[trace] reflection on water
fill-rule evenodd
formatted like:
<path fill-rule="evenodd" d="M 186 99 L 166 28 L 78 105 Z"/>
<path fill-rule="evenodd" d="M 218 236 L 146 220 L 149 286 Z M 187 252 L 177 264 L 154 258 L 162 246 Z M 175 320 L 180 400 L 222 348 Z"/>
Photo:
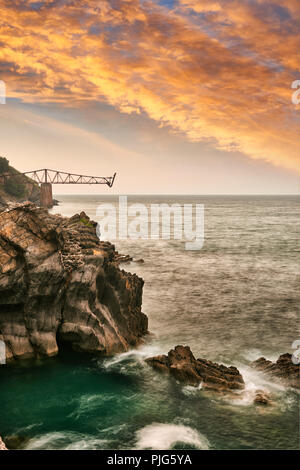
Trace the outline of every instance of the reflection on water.
<path fill-rule="evenodd" d="M 100 449 L 105 448 L 218 448 L 298 448 L 298 395 L 248 367 L 250 362 L 262 355 L 274 360 L 282 353 L 291 351 L 291 344 L 296 339 L 299 316 L 299 249 L 296 242 L 299 231 L 299 199 L 294 197 L 156 197 L 134 196 L 127 202 L 158 203 L 205 203 L 205 245 L 199 252 L 184 251 L 184 241 L 138 240 L 115 241 L 118 251 L 144 260 L 145 264 L 131 263 L 122 267 L 145 278 L 143 310 L 149 317 L 149 327 L 153 335 L 140 349 L 101 361 L 89 357 L 67 356 L 56 358 L 37 368 L 13 370 L 1 368 L 1 399 L 0 435 L 19 435 L 26 438 L 22 445 L 26 448 Z M 185 387 L 151 370 L 144 362 L 144 358 L 166 352 L 177 344 L 188 344 L 196 356 L 239 367 L 245 379 L 246 391 L 237 399 L 216 396 L 197 388 Z M 101 201 L 118 203 L 116 198 L 65 196 L 57 198 L 63 202 L 52 211 L 68 216 L 84 210 L 95 220 L 96 208 Z M 263 408 L 253 405 L 254 391 L 259 388 L 272 394 L 273 406 Z"/>

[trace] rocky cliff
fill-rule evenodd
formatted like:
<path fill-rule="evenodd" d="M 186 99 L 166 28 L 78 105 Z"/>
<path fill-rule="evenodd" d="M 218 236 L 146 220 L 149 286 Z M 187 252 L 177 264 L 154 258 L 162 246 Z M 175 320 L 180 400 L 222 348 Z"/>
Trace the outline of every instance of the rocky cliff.
<path fill-rule="evenodd" d="M 0 157 L 0 206 L 0 210 L 2 210 L 6 207 L 8 203 L 15 202 L 22 202 L 27 200 L 35 203 L 40 205 L 40 190 L 38 184 L 31 179 L 17 171 L 16 169 L 9 165 L 9 161 L 5 157 Z M 1 177 L 4 174 L 9 174 L 13 176 L 9 178 L 4 181 Z"/>
<path fill-rule="evenodd" d="M 17 359 L 34 358 L 54 355 L 68 343 L 74 350 L 97 353 L 108 355 L 125 350 L 139 343 L 147 332 L 147 318 L 141 311 L 143 280 L 134 274 L 120 270 L 115 254 L 114 246 L 106 242 L 100 242 L 96 234 L 95 224 L 84 213 L 68 218 L 49 214 L 45 209 L 37 208 L 34 204 L 25 203 L 6 210 L 0 213 L 0 339 L 5 341 L 7 362 Z"/>

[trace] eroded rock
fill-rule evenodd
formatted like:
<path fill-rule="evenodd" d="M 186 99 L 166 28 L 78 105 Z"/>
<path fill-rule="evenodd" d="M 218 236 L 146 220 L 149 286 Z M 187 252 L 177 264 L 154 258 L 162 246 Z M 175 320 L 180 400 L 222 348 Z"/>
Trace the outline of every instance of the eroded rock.
<path fill-rule="evenodd" d="M 287 385 L 296 388 L 300 389 L 300 365 L 294 364 L 292 361 L 292 355 L 288 353 L 279 356 L 278 361 L 274 362 L 267 360 L 263 357 L 262 357 L 251 363 L 251 367 L 255 368 L 255 369 L 266 373 L 278 379 L 283 382 Z"/>
<path fill-rule="evenodd" d="M 49 214 L 46 209 L 38 208 L 33 204 L 27 202 L 0 213 L 0 339 L 5 341 L 7 361 L 56 355 L 59 345 L 69 342 L 75 350 L 101 353 L 107 355 L 124 351 L 139 343 L 147 332 L 147 318 L 141 311 L 143 280 L 137 276 L 119 269 L 115 256 L 115 248 L 111 243 L 99 241 L 95 228 L 96 224 L 84 213 L 68 218 Z"/>
<path fill-rule="evenodd" d="M 207 389 L 225 392 L 227 391 L 240 390 L 244 389 L 244 380 L 236 367 L 228 367 L 203 359 L 196 359 L 188 346 L 176 346 L 175 349 L 170 350 L 168 355 L 164 355 L 147 358 L 146 362 L 154 368 L 160 371 L 168 373 L 184 384 L 195 386 L 202 384 L 202 387 Z"/>

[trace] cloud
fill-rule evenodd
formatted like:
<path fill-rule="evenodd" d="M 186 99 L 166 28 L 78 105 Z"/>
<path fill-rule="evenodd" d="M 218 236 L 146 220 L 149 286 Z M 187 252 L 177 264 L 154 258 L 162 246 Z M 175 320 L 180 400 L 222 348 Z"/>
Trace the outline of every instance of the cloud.
<path fill-rule="evenodd" d="M 171 132 L 181 132 L 190 140 L 208 142 L 220 149 L 240 151 L 253 158 L 263 159 L 274 164 L 300 171 L 299 142 L 300 111 L 291 102 L 291 83 L 299 77 L 300 32 L 298 0 L 246 0 L 242 2 L 235 0 L 210 1 L 180 0 L 172 10 L 153 1 L 123 0 L 79 0 L 27 2 L 19 0 L 0 0 L 2 14 L 0 31 L 1 55 L 0 77 L 7 82 L 8 95 L 32 102 L 56 102 L 64 106 L 88 106 L 90 101 L 104 101 L 125 113 L 144 113 L 162 125 L 169 126 Z"/>

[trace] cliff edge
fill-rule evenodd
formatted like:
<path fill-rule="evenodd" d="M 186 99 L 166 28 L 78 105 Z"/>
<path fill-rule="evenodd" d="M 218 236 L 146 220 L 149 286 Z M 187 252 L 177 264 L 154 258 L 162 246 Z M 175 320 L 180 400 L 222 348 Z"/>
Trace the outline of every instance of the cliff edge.
<path fill-rule="evenodd" d="M 6 208 L 8 203 L 30 201 L 40 205 L 40 190 L 38 184 L 31 179 L 17 171 L 16 169 L 9 165 L 9 161 L 5 158 L 0 156 L 0 211 Z M 5 181 L 1 179 L 1 175 L 10 174 L 14 176 L 5 180 Z"/>
<path fill-rule="evenodd" d="M 50 215 L 47 211 L 28 202 L 14 206 L 0 213 L 0 339 L 6 344 L 6 358 L 7 362 L 19 359 L 36 358 L 55 355 L 67 342 L 75 350 L 109 355 L 118 352 L 122 352 L 139 343 L 147 332 L 148 323 L 147 318 L 141 311 L 143 280 L 136 275 L 120 270 L 114 246 L 107 242 L 100 242 L 96 234 L 96 225 L 84 213 L 68 218 L 57 215 Z"/>

